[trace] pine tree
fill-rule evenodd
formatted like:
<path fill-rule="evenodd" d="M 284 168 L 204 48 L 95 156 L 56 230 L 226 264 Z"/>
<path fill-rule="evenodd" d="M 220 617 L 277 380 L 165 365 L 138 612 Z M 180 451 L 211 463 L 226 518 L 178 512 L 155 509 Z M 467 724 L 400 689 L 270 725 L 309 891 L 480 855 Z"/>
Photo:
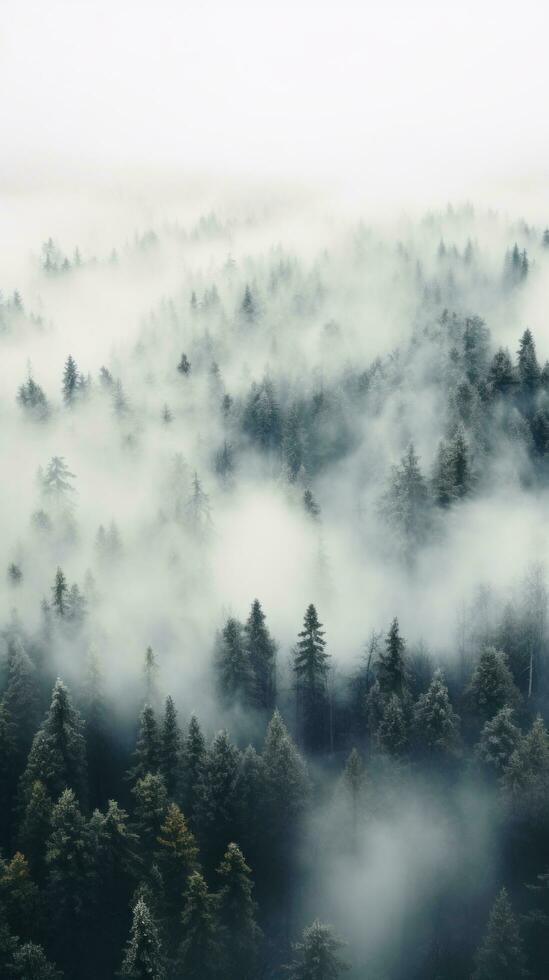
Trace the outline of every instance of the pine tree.
<path fill-rule="evenodd" d="M 19 638 L 15 637 L 8 645 L 7 668 L 7 681 L 3 701 L 12 746 L 11 767 L 12 775 L 18 778 L 25 762 L 38 724 L 39 694 L 36 669 L 25 650 Z"/>
<path fill-rule="evenodd" d="M 195 471 L 191 484 L 191 492 L 186 504 L 186 520 L 188 528 L 195 537 L 200 540 L 205 540 L 211 532 L 213 526 L 211 515 L 211 509 L 209 501 L 209 497 L 204 490 L 196 472 Z"/>
<path fill-rule="evenodd" d="M 328 709 L 327 682 L 329 656 L 325 650 L 324 632 L 314 605 L 310 604 L 304 617 L 304 629 L 300 632 L 295 654 L 293 667 L 296 679 L 298 706 L 302 719 L 304 745 L 311 751 L 322 749 L 327 745 L 327 713 Z"/>
<path fill-rule="evenodd" d="M 312 925 L 304 929 L 302 936 L 302 940 L 293 946 L 294 958 L 287 968 L 289 980 L 335 980 L 350 967 L 339 958 L 338 952 L 345 944 L 335 935 L 330 927 L 315 920 Z"/>
<path fill-rule="evenodd" d="M 215 662 L 219 694 L 222 701 L 227 707 L 239 703 L 245 704 L 252 701 L 253 677 L 249 654 L 245 641 L 242 623 L 230 616 L 218 637 L 215 654 Z"/>
<path fill-rule="evenodd" d="M 503 774 L 503 787 L 505 795 L 515 816 L 522 817 L 531 828 L 545 827 L 549 814 L 549 736 L 542 718 L 538 716 L 533 722 L 529 731 L 519 742 L 517 747 L 512 753 Z"/>
<path fill-rule="evenodd" d="M 52 799 L 57 799 L 65 788 L 73 789 L 78 799 L 84 803 L 87 797 L 87 776 L 86 749 L 83 731 L 83 723 L 77 710 L 73 706 L 68 689 L 59 678 L 53 688 L 51 704 L 43 723 L 34 737 L 22 781 L 23 798 L 27 803 L 36 780 L 41 782 Z"/>
<path fill-rule="evenodd" d="M 507 767 L 513 753 L 519 746 L 521 735 L 519 728 L 513 722 L 513 709 L 509 707 L 503 707 L 489 720 L 484 724 L 476 750 L 477 755 L 480 760 L 494 771 L 497 776 L 501 776 Z"/>
<path fill-rule="evenodd" d="M 206 743 L 196 716 L 192 714 L 182 749 L 182 790 L 181 795 L 184 812 L 189 815 L 189 820 L 193 823 L 197 793 L 197 789 L 203 770 L 206 759 Z"/>
<path fill-rule="evenodd" d="M 180 360 L 178 364 L 177 369 L 181 374 L 185 376 L 189 374 L 191 369 L 191 364 L 186 354 L 182 353 Z"/>
<path fill-rule="evenodd" d="M 257 314 L 256 305 L 253 298 L 251 290 L 248 284 L 246 284 L 244 295 L 241 305 L 241 313 L 245 321 L 252 323 L 255 319 Z"/>
<path fill-rule="evenodd" d="M 448 689 L 446 685 L 441 671 L 437 670 L 427 691 L 421 695 L 413 709 L 413 724 L 416 743 L 426 756 L 437 759 L 447 758 L 456 755 L 460 749 L 459 718 L 455 713 L 449 699 Z"/>
<path fill-rule="evenodd" d="M 518 921 L 513 912 L 506 889 L 502 888 L 492 908 L 484 938 L 476 954 L 476 967 L 471 980 L 517 980 L 521 977 L 526 976 L 525 963 Z"/>
<path fill-rule="evenodd" d="M 199 872 L 194 872 L 189 878 L 186 890 L 182 919 L 183 923 L 183 939 L 180 947 L 178 960 L 181 976 L 188 980 L 211 980 L 220 974 L 220 956 L 219 927 L 217 919 L 217 898 L 209 893 L 206 882 Z"/>
<path fill-rule="evenodd" d="M 63 980 L 63 975 L 47 958 L 42 947 L 32 942 L 27 942 L 15 948 L 9 976 L 10 980 L 18 978 L 22 980 Z"/>
<path fill-rule="evenodd" d="M 76 492 L 71 481 L 75 479 L 75 475 L 68 468 L 63 457 L 54 456 L 50 461 L 45 472 L 42 477 L 41 482 L 42 489 L 44 496 L 54 504 L 58 508 L 67 508 L 71 504 L 70 495 Z"/>
<path fill-rule="evenodd" d="M 70 354 L 65 363 L 62 386 L 62 393 L 65 404 L 69 406 L 73 404 L 78 392 L 79 384 L 79 374 L 75 360 Z"/>
<path fill-rule="evenodd" d="M 506 395 L 515 387 L 516 380 L 511 357 L 508 349 L 500 348 L 494 356 L 488 372 L 488 383 L 491 391 L 501 395 Z"/>
<path fill-rule="evenodd" d="M 160 772 L 163 776 L 168 795 L 173 800 L 178 794 L 181 771 L 181 736 L 177 720 L 177 712 L 172 698 L 168 696 L 165 703 L 165 711 L 160 734 Z"/>
<path fill-rule="evenodd" d="M 165 980 L 164 957 L 159 932 L 150 911 L 143 898 L 139 898 L 135 905 L 133 910 L 131 931 L 121 969 L 119 974 L 136 980 Z"/>
<path fill-rule="evenodd" d="M 408 676 L 404 653 L 405 653 L 405 643 L 400 634 L 398 619 L 394 617 L 385 640 L 385 651 L 380 651 L 378 660 L 376 665 L 377 677 L 382 695 L 386 697 L 395 694 L 400 697 L 406 694 L 408 685 Z"/>
<path fill-rule="evenodd" d="M 256 905 L 252 897 L 251 869 L 247 865 L 239 848 L 235 843 L 230 843 L 217 872 L 221 882 L 218 911 L 223 947 L 224 975 L 230 980 L 253 980 L 257 976 L 258 958 L 262 934 L 256 922 Z"/>
<path fill-rule="evenodd" d="M 47 419 L 49 415 L 49 407 L 48 402 L 43 390 L 37 382 L 30 376 L 28 380 L 19 387 L 17 395 L 17 401 L 24 410 L 28 417 L 32 418 L 39 421 L 43 421 Z"/>
<path fill-rule="evenodd" d="M 11 858 L 6 860 L 0 857 L 0 906 L 6 921 L 12 932 L 17 933 L 18 937 L 29 938 L 35 933 L 42 916 L 41 898 L 38 887 L 32 879 L 26 857 L 18 851 Z"/>

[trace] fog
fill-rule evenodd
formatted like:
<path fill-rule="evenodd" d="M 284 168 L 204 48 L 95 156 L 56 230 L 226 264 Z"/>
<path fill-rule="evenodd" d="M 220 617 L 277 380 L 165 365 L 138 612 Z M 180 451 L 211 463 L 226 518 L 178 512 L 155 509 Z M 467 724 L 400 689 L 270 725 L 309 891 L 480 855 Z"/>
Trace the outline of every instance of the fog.
<path fill-rule="evenodd" d="M 6 664 L 14 630 L 29 650 L 47 650 L 46 678 L 61 675 L 79 700 L 92 651 L 101 665 L 117 739 L 133 740 L 143 689 L 143 656 L 150 645 L 158 663 L 158 699 L 173 695 L 184 725 L 195 711 L 209 737 L 226 724 L 239 746 L 262 743 L 268 718 L 256 709 L 219 703 L 214 646 L 229 616 L 245 622 L 253 599 L 259 597 L 278 648 L 279 705 L 299 748 L 305 753 L 294 708 L 293 657 L 305 610 L 313 602 L 326 632 L 335 725 L 327 760 L 310 755 L 314 799 L 304 823 L 292 937 L 319 915 L 347 939 L 355 976 L 403 978 L 412 932 L 431 943 L 440 895 L 475 939 L 505 875 L 496 782 L 480 778 L 467 718 L 470 755 L 450 787 L 399 761 L 379 762 L 372 730 L 352 731 L 346 698 L 370 637 L 397 619 L 410 657 L 430 657 L 429 671 L 443 665 L 460 711 L 467 712 L 464 690 L 485 643 L 498 633 L 507 604 L 523 609 L 527 576 L 544 567 L 549 545 L 546 445 L 535 441 L 547 409 L 547 377 L 542 373 L 534 407 L 497 400 L 489 371 L 498 347 L 509 348 L 514 366 L 520 338 L 531 329 L 540 370 L 549 356 L 549 278 L 546 98 L 549 70 L 545 49 L 549 17 L 546 4 L 464 3 L 453 9 L 432 2 L 227 4 L 17 2 L 5 0 L 0 9 L 0 455 L 3 464 L 0 497 L 0 616 Z M 429 500 L 416 525 L 387 503 L 409 444 L 414 445 Z M 353 744 L 364 750 L 372 795 L 353 836 L 338 780 Z M 439 496 L 439 446 L 463 431 L 471 477 L 464 492 L 445 501 Z M 58 567 L 85 597 L 85 615 L 70 629 L 53 618 L 52 591 Z M 524 732 L 537 711 L 546 716 L 542 660 L 548 643 L 543 635 L 532 702 L 524 670 L 514 678 L 525 701 L 519 713 Z M 51 495 L 43 477 L 54 457 L 65 460 L 70 488 Z M 22 405 L 21 388 L 31 377 L 43 390 L 48 407 Z M 69 355 L 79 370 L 74 397 L 61 389 Z M 471 368 L 464 336 L 475 317 L 475 362 Z M 409 976 L 426 976 L 418 950 Z M 195 506 L 196 476 L 206 496 Z M 521 279 L 510 257 L 516 243 Z M 319 513 L 305 505 L 310 491 Z"/>

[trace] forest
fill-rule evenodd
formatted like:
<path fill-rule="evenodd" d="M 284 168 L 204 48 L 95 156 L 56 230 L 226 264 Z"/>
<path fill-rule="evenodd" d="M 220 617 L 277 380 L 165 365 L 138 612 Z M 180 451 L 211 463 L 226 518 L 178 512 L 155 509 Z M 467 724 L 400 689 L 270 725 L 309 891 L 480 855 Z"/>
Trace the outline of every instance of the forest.
<path fill-rule="evenodd" d="M 196 198 L 151 220 L 131 202 L 112 202 L 113 220 L 78 213 L 39 238 L 28 238 L 29 220 L 0 264 L 0 436 L 3 461 L 0 590 L 0 976 L 6 980 L 338 980 L 543 980 L 549 976 L 549 635 L 546 567 L 549 524 L 549 358 L 545 304 L 549 279 L 549 228 L 465 204 L 378 224 L 321 208 L 314 195 L 277 194 L 261 202 L 239 197 L 214 210 Z"/>

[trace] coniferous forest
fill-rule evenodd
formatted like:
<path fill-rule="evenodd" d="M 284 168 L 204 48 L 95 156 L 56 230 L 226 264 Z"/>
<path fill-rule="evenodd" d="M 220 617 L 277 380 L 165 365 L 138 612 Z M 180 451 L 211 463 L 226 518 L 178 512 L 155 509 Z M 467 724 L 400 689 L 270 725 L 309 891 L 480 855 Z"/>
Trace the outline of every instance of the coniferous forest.
<path fill-rule="evenodd" d="M 549 635 L 546 557 L 549 474 L 549 370 L 547 338 L 532 329 L 549 276 L 549 229 L 464 205 L 383 229 L 350 219 L 320 221 L 316 208 L 298 215 L 315 229 L 304 239 L 289 205 L 276 200 L 266 209 L 248 205 L 155 224 L 123 237 L 101 227 L 102 250 L 52 237 L 27 245 L 15 282 L 8 262 L 0 306 L 3 560 L 0 654 L 0 976 L 30 980 L 217 980 L 333 980 L 342 975 L 367 980 L 508 980 L 549 975 Z"/>

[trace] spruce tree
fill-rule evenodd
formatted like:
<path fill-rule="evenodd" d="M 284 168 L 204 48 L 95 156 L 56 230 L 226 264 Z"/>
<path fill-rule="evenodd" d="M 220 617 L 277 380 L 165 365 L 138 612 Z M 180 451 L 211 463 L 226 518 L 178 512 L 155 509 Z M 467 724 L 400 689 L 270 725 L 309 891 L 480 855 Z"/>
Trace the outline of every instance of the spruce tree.
<path fill-rule="evenodd" d="M 165 710 L 160 735 L 160 745 L 159 750 L 160 766 L 159 770 L 163 777 L 168 795 L 172 799 L 177 798 L 180 780 L 181 760 L 181 737 L 177 719 L 177 712 L 172 698 L 168 696 L 165 703 Z"/>
<path fill-rule="evenodd" d="M 446 685 L 441 671 L 437 670 L 427 691 L 421 695 L 413 709 L 413 725 L 415 741 L 421 753 L 432 759 L 438 760 L 447 759 L 457 754 L 460 748 L 459 719 L 455 713 L 449 699 L 448 689 Z"/>
<path fill-rule="evenodd" d="M 58 566 L 54 584 L 51 589 L 52 593 L 52 607 L 59 618 L 64 618 L 67 614 L 69 606 L 69 588 L 64 574 L 61 568 Z"/>
<path fill-rule="evenodd" d="M 520 730 L 513 722 L 513 709 L 509 707 L 503 707 L 489 720 L 484 724 L 476 749 L 477 757 L 499 777 L 503 774 L 509 764 L 510 759 L 514 751 L 518 748 L 521 738 Z"/>
<path fill-rule="evenodd" d="M 146 704 L 141 713 L 139 730 L 134 755 L 134 764 L 128 775 L 135 782 L 142 779 L 149 773 L 158 773 L 160 765 L 160 740 L 154 711 L 150 704 Z"/>
<path fill-rule="evenodd" d="M 132 829 L 137 833 L 141 841 L 143 856 L 148 860 L 152 858 L 153 853 L 156 849 L 158 839 L 168 808 L 168 798 L 164 782 L 160 775 L 148 772 L 143 778 L 137 780 L 136 785 L 132 790 L 135 800 L 132 825 Z"/>
<path fill-rule="evenodd" d="M 239 785 L 240 761 L 238 749 L 232 743 L 226 731 L 220 731 L 214 738 L 205 757 L 203 768 L 196 789 L 196 797 L 194 811 L 194 821 L 205 858 L 210 866 L 216 866 L 223 854 L 227 845 L 234 837 L 237 826 L 239 806 Z"/>
<path fill-rule="evenodd" d="M 518 980 L 526 975 L 524 956 L 518 921 L 513 912 L 506 889 L 502 888 L 491 910 L 486 932 L 476 954 L 476 966 L 471 980 Z"/>
<path fill-rule="evenodd" d="M 249 616 L 244 628 L 246 644 L 253 677 L 254 698 L 256 705 L 262 709 L 272 711 L 276 700 L 276 645 L 270 634 L 266 624 L 266 618 L 259 600 L 255 599 L 252 604 Z"/>
<path fill-rule="evenodd" d="M 294 958 L 287 968 L 287 974 L 290 980 L 335 980 L 350 968 L 339 956 L 338 951 L 346 944 L 335 935 L 331 927 L 315 920 L 312 925 L 304 929 L 301 941 L 293 945 Z"/>
<path fill-rule="evenodd" d="M 31 786 L 28 802 L 24 810 L 18 833 L 18 844 L 28 860 L 32 871 L 37 881 L 42 883 L 45 873 L 46 844 L 51 834 L 51 828 L 53 804 L 42 781 L 36 780 Z"/>
<path fill-rule="evenodd" d="M 429 505 L 429 495 L 426 483 L 419 466 L 419 460 L 411 443 L 399 465 L 393 468 L 391 483 L 383 503 L 384 513 L 395 535 L 406 560 L 411 562 L 418 547 L 426 541 L 429 535 L 431 520 Z"/>
<path fill-rule="evenodd" d="M 376 732 L 376 737 L 379 748 L 384 752 L 396 758 L 403 757 L 409 745 L 409 733 L 407 719 L 403 708 L 401 699 L 395 694 L 391 694 L 385 703 L 381 720 Z"/>
<path fill-rule="evenodd" d="M 172 939 L 181 913 L 183 893 L 189 876 L 195 871 L 199 870 L 198 849 L 194 836 L 188 828 L 185 818 L 177 805 L 172 802 L 168 806 L 157 840 L 156 860 L 162 877 L 163 895 L 163 913 L 167 922 L 167 927 Z"/>
<path fill-rule="evenodd" d="M 465 694 L 466 701 L 475 721 L 481 725 L 492 718 L 502 708 L 507 706 L 513 708 L 518 707 L 521 701 L 520 694 L 515 684 L 507 663 L 507 656 L 493 647 L 486 647 L 482 652 Z"/>
<path fill-rule="evenodd" d="M 256 905 L 252 897 L 253 884 L 251 878 L 251 870 L 247 864 L 237 844 L 230 843 L 217 872 L 221 882 L 218 910 L 223 952 L 224 975 L 230 980 L 253 980 L 257 975 L 259 950 L 262 936 L 261 931 L 256 922 Z"/>
<path fill-rule="evenodd" d="M 327 682 L 329 654 L 325 651 L 324 633 L 314 605 L 310 604 L 305 614 L 303 630 L 300 632 L 295 654 L 293 667 L 296 678 L 296 687 L 298 706 L 302 721 L 303 742 L 306 748 L 313 751 L 325 748 L 327 743 L 328 727 L 328 707 Z"/>
<path fill-rule="evenodd" d="M 87 798 L 87 774 L 86 751 L 82 720 L 78 712 L 73 706 L 69 692 L 62 680 L 58 679 L 53 689 L 51 703 L 44 722 L 34 737 L 21 783 L 24 801 L 28 803 L 35 780 L 40 781 L 51 798 L 55 800 L 67 788 L 73 789 L 78 799 L 84 804 Z"/>
<path fill-rule="evenodd" d="M 234 618 L 230 616 L 218 637 L 215 655 L 215 661 L 219 694 L 222 701 L 227 707 L 240 703 L 245 704 L 252 700 L 253 686 L 253 678 L 249 655 L 245 642 L 242 624 Z"/>
<path fill-rule="evenodd" d="M 198 785 L 201 778 L 206 758 L 206 744 L 197 717 L 192 714 L 182 749 L 182 786 L 181 797 L 184 812 L 189 815 L 189 819 L 192 825 L 194 816 Z"/>
<path fill-rule="evenodd" d="M 42 947 L 32 942 L 28 942 L 15 947 L 9 975 L 10 980 L 18 978 L 22 980 L 63 980 L 63 974 L 48 960 Z"/>
<path fill-rule="evenodd" d="M 75 361 L 70 354 L 65 363 L 62 385 L 62 393 L 65 404 L 69 406 L 73 404 L 78 392 L 79 384 L 79 372 Z"/>
<path fill-rule="evenodd" d="M 206 882 L 199 872 L 195 872 L 189 877 L 184 898 L 184 906 L 182 915 L 183 937 L 179 951 L 178 962 L 182 977 L 186 980 L 211 980 L 221 974 L 220 965 L 220 945 L 219 926 L 217 918 L 217 898 L 209 893 Z"/>
<path fill-rule="evenodd" d="M 121 976 L 129 977 L 133 980 L 165 980 L 164 958 L 160 935 L 151 913 L 143 898 L 139 898 L 133 909 L 131 930 L 120 972 Z"/>
<path fill-rule="evenodd" d="M 400 634 L 398 619 L 394 617 L 385 640 L 385 651 L 380 651 L 376 668 L 381 694 L 386 697 L 395 694 L 401 698 L 407 691 L 407 670 L 404 653 L 406 644 Z"/>

